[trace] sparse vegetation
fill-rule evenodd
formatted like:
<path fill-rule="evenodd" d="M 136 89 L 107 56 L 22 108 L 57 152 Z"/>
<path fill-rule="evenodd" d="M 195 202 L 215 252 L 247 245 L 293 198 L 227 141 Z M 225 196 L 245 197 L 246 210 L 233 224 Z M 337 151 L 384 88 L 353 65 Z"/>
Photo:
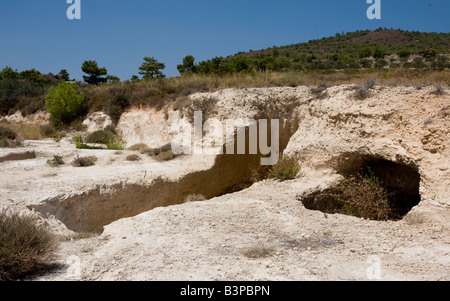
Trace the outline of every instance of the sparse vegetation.
<path fill-rule="evenodd" d="M 132 155 L 128 155 L 126 158 L 127 161 L 140 161 L 141 159 L 141 157 L 139 155 L 135 154 L 130 154 Z"/>
<path fill-rule="evenodd" d="M 89 134 L 84 140 L 87 143 L 93 143 L 106 144 L 111 140 L 109 139 L 114 138 L 114 134 L 112 132 L 105 130 L 99 130 Z"/>
<path fill-rule="evenodd" d="M 323 99 L 329 96 L 327 90 L 329 87 L 328 83 L 324 81 L 317 86 L 318 87 L 311 88 L 311 92 L 319 99 Z"/>
<path fill-rule="evenodd" d="M 122 134 L 121 135 L 119 139 L 114 138 L 116 137 L 111 137 L 107 143 L 106 146 L 108 150 L 124 150 L 125 148 L 125 143 L 124 145 Z"/>
<path fill-rule="evenodd" d="M 72 165 L 76 167 L 87 167 L 95 165 L 96 161 L 97 161 L 97 157 L 93 156 L 88 156 L 86 157 L 78 157 L 73 161 Z"/>
<path fill-rule="evenodd" d="M 9 128 L 3 127 L 0 126 L 0 147 L 5 147 L 3 148 L 10 147 L 17 147 L 21 145 L 21 142 L 17 140 L 16 141 L 17 135 L 17 134 Z"/>
<path fill-rule="evenodd" d="M 432 93 L 436 95 L 444 95 L 445 93 L 445 89 L 443 85 L 441 84 L 435 84 L 434 87 L 434 89 Z"/>
<path fill-rule="evenodd" d="M 271 246 L 267 246 L 266 244 L 260 243 L 256 245 L 251 247 L 245 248 L 242 252 L 243 255 L 249 258 L 255 259 L 268 257 L 274 254 L 275 250 L 276 250 L 275 247 Z"/>
<path fill-rule="evenodd" d="M 149 149 L 149 146 L 147 144 L 143 143 L 137 143 L 139 144 L 135 144 L 127 148 L 127 150 L 134 151 L 138 151 L 142 154 L 144 150 Z"/>
<path fill-rule="evenodd" d="M 270 170 L 268 174 L 268 178 L 274 178 L 283 181 L 287 180 L 294 179 L 301 169 L 298 161 L 296 158 L 292 157 L 283 156 Z"/>
<path fill-rule="evenodd" d="M 55 244 L 55 240 L 53 236 L 45 226 L 45 225 L 38 222 L 37 218 L 29 214 L 21 214 L 17 212 L 12 212 L 8 210 L 0 210 L 0 281 L 9 281 L 22 279 L 28 276 L 31 276 L 43 270 L 49 262 L 54 250 Z"/>
<path fill-rule="evenodd" d="M 168 161 L 176 157 L 175 153 L 172 152 L 172 150 L 167 150 L 169 151 L 163 151 L 159 153 L 158 154 L 153 156 L 154 159 L 160 161 Z"/>
<path fill-rule="evenodd" d="M 0 139 L 6 139 L 15 140 L 17 137 L 16 133 L 10 129 L 8 129 L 10 128 L 0 127 Z"/>
<path fill-rule="evenodd" d="M 199 202 L 207 200 L 205 199 L 207 198 L 203 195 L 199 194 L 190 194 L 185 198 L 184 203 L 193 202 Z"/>
<path fill-rule="evenodd" d="M 47 164 L 48 164 L 52 166 L 57 166 L 65 164 L 62 157 L 57 155 L 55 155 L 52 160 L 47 160 Z"/>
<path fill-rule="evenodd" d="M 386 190 L 381 184 L 377 176 L 372 172 L 370 168 L 366 168 L 364 173 L 357 174 L 346 179 L 331 189 L 331 196 L 337 201 L 340 206 L 339 212 L 344 214 L 376 220 L 386 220 L 391 217 L 391 213 L 389 203 L 389 196 Z"/>

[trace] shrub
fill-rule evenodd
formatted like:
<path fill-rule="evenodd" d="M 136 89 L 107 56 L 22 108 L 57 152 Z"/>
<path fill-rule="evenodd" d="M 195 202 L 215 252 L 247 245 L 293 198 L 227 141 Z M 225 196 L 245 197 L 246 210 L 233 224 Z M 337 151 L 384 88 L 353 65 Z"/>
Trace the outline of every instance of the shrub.
<path fill-rule="evenodd" d="M 441 95 L 445 94 L 445 87 L 441 84 L 435 84 L 434 86 L 434 90 L 431 92 L 436 95 Z"/>
<path fill-rule="evenodd" d="M 21 279 L 35 274 L 43 269 L 54 251 L 55 241 L 53 236 L 43 224 L 39 224 L 37 220 L 34 216 L 20 214 L 16 212 L 13 213 L 3 209 L 0 213 L 0 281 L 9 281 Z"/>
<path fill-rule="evenodd" d="M 4 138 L 5 139 L 15 140 L 17 137 L 16 133 L 10 129 L 9 128 L 1 127 L 0 125 L 0 139 Z"/>
<path fill-rule="evenodd" d="M 77 93 L 76 85 L 68 83 L 63 81 L 59 85 L 55 87 L 51 87 L 48 95 L 46 96 L 45 101 L 47 107 L 47 111 L 50 113 L 51 119 L 51 125 L 56 126 L 63 124 L 68 125 L 68 124 L 84 114 L 86 110 L 86 103 L 84 99 L 84 95 Z"/>
<path fill-rule="evenodd" d="M 56 135 L 56 130 L 49 124 L 45 124 L 47 125 L 41 125 L 40 128 L 40 132 L 43 137 L 51 137 L 55 135 Z"/>
<path fill-rule="evenodd" d="M 268 178 L 275 178 L 282 181 L 293 179 L 294 179 L 300 170 L 301 169 L 297 159 L 293 157 L 287 157 L 283 156 L 279 161 L 278 163 L 273 166 L 270 170 L 268 174 Z"/>
<path fill-rule="evenodd" d="M 95 143 L 106 144 L 111 140 L 109 139 L 114 138 L 114 134 L 109 131 L 105 130 L 101 130 L 93 132 L 87 136 L 84 140 L 87 143 Z"/>
<path fill-rule="evenodd" d="M 143 143 L 137 143 L 139 144 L 135 144 L 129 147 L 128 146 L 128 150 L 134 151 L 138 151 L 142 153 L 141 151 L 149 148 L 147 144 Z"/>
<path fill-rule="evenodd" d="M 55 155 L 52 160 L 47 160 L 47 164 L 51 165 L 52 166 L 57 166 L 65 164 L 62 157 L 57 155 Z"/>
<path fill-rule="evenodd" d="M 366 81 L 356 89 L 354 96 L 356 99 L 361 100 L 366 99 L 370 94 L 369 90 L 373 88 L 374 87 L 376 82 L 376 78 L 375 77 L 371 77 L 367 79 L 366 80 Z"/>
<path fill-rule="evenodd" d="M 200 194 L 190 194 L 184 199 L 184 203 L 191 202 L 196 202 L 205 201 L 206 199 L 206 197 Z"/>
<path fill-rule="evenodd" d="M 176 157 L 175 153 L 174 153 L 170 150 L 166 151 L 164 151 L 154 156 L 154 160 L 155 159 L 159 161 L 168 161 Z"/>
<path fill-rule="evenodd" d="M 259 258 L 263 258 L 271 256 L 275 251 L 275 248 L 272 246 L 267 246 L 264 244 L 260 244 L 244 249 L 242 252 L 243 255 L 249 258 L 255 259 Z"/>
<path fill-rule="evenodd" d="M 73 137 L 73 141 L 75 142 L 75 145 L 77 149 L 104 149 L 103 147 L 97 146 L 91 146 L 84 143 L 83 144 L 84 139 L 83 136 L 79 135 Z"/>
<path fill-rule="evenodd" d="M 141 159 L 141 157 L 139 155 L 135 154 L 130 154 L 132 155 L 128 155 L 126 158 L 127 161 L 140 161 Z"/>
<path fill-rule="evenodd" d="M 114 137 L 111 137 L 107 143 L 106 145 L 108 150 L 124 150 L 125 148 L 125 144 L 123 143 L 122 134 L 121 136 L 118 140 Z"/>
<path fill-rule="evenodd" d="M 78 167 L 86 167 L 90 166 L 95 165 L 96 161 L 97 161 L 97 157 L 93 156 L 90 156 L 86 157 L 78 157 L 72 162 L 73 166 Z"/>
<path fill-rule="evenodd" d="M 319 99 L 323 99 L 329 96 L 327 90 L 329 86 L 328 83 L 327 83 L 323 81 L 315 88 L 311 88 L 310 91 Z"/>
<path fill-rule="evenodd" d="M 338 211 L 344 214 L 367 218 L 375 220 L 387 220 L 390 216 L 390 209 L 388 201 L 388 194 L 385 189 L 380 183 L 378 177 L 368 168 L 365 174 L 359 174 L 348 178 L 332 189 L 332 195 L 335 200 L 337 200 L 341 207 Z"/>
<path fill-rule="evenodd" d="M 153 148 L 151 152 L 152 152 L 153 156 L 154 154 L 155 156 L 160 154 L 161 153 L 171 151 L 172 148 L 171 143 L 167 143 L 169 144 L 166 144 L 158 148 Z"/>

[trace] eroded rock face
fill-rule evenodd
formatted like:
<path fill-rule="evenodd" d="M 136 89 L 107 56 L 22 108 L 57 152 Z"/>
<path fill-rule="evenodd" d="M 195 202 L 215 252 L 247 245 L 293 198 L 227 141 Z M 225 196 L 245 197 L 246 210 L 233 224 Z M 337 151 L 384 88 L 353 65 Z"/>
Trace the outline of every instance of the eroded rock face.
<path fill-rule="evenodd" d="M 95 132 L 93 131 L 103 130 L 104 128 L 113 124 L 112 120 L 109 116 L 102 112 L 94 112 L 87 116 L 87 118 L 81 123 L 87 127 L 86 131 L 90 133 Z"/>
<path fill-rule="evenodd" d="M 450 101 L 449 95 L 436 96 L 431 93 L 431 89 L 417 90 L 411 87 L 375 88 L 367 99 L 357 100 L 353 98 L 351 87 L 333 87 L 328 89 L 329 97 L 324 99 L 311 99 L 307 106 L 299 107 L 299 128 L 290 141 L 285 154 L 300 156 L 303 167 L 311 169 L 331 168 L 338 172 L 354 169 L 361 162 L 361 158 L 370 157 L 388 161 L 415 168 L 420 175 L 420 207 L 448 209 L 450 205 L 450 161 L 449 141 L 450 136 L 449 115 L 445 113 Z M 447 214 L 446 210 L 442 213 Z"/>
<path fill-rule="evenodd" d="M 369 255 L 377 255 L 381 261 L 381 279 L 405 279 L 448 280 L 450 203 L 449 94 L 438 96 L 431 93 L 432 88 L 378 87 L 371 90 L 368 99 L 356 100 L 352 86 L 335 86 L 327 89 L 325 96 L 318 97 L 307 87 L 286 88 L 232 89 L 192 95 L 189 102 L 176 110 L 133 109 L 123 115 L 117 127 L 129 145 L 145 143 L 154 148 L 172 140 L 171 126 L 189 123 L 191 109 L 202 108 L 202 100 L 213 99 L 205 108 L 208 116 L 222 121 L 228 118 L 276 118 L 280 120 L 280 151 L 287 155 L 298 156 L 302 169 L 296 179 L 284 182 L 262 181 L 240 192 L 221 195 L 230 186 L 249 176 L 251 169 L 258 165 L 258 157 L 193 156 L 181 156 L 169 162 L 160 162 L 136 152 L 142 158 L 138 163 L 125 160 L 130 151 L 77 150 L 69 137 L 56 141 L 28 141 L 22 151 L 36 151 L 36 159 L 1 162 L 0 205 L 26 211 L 32 209 L 54 228 L 56 233 L 71 234 L 75 231 L 104 231 L 101 235 L 87 239 L 75 239 L 62 243 L 57 262 L 64 264 L 69 256 L 75 255 L 80 258 L 82 279 L 103 280 L 306 280 L 367 279 L 366 270 Z M 403 220 L 380 222 L 361 219 L 339 214 L 328 215 L 306 208 L 296 197 L 326 190 L 348 173 L 362 166 L 367 161 L 386 162 L 379 171 L 393 185 L 399 176 L 408 190 L 418 191 L 420 202 Z M 67 164 L 78 156 L 94 155 L 98 157 L 97 165 L 82 169 L 66 164 L 56 168 L 45 163 L 55 155 L 61 155 Z M 266 258 L 255 260 L 242 255 L 246 249 L 266 245 L 275 252 Z M 184 197 L 192 193 L 205 195 L 209 200 L 182 204 Z M 70 276 L 61 272 L 43 278 L 60 280 Z M 0 157 L 8 154 L 8 150 L 0 150 Z"/>

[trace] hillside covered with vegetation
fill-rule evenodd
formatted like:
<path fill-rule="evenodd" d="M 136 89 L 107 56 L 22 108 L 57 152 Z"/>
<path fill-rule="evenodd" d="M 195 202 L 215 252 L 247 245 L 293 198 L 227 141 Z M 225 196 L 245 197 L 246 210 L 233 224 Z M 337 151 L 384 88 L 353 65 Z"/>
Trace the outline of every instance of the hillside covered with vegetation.
<path fill-rule="evenodd" d="M 403 68 L 443 70 L 449 68 L 450 40 L 450 33 L 431 33 L 411 32 L 400 30 L 380 29 L 373 31 L 367 30 L 338 34 L 332 37 L 279 47 L 275 46 L 265 50 L 242 52 L 226 58 L 218 57 L 185 67 L 183 71 L 201 74 L 226 74 L 238 72 L 330 70 L 348 70 L 366 68 Z"/>
<path fill-rule="evenodd" d="M 50 112 L 48 105 L 54 105 L 58 108 L 67 107 L 65 102 L 59 102 L 59 95 L 71 95 L 77 98 L 77 109 L 71 108 L 70 112 L 57 112 L 62 118 L 53 124 L 67 125 L 84 117 L 87 113 L 102 110 L 117 121 L 123 111 L 130 107 L 143 106 L 159 107 L 171 101 L 175 106 L 192 93 L 211 91 L 223 88 L 238 87 L 292 86 L 307 85 L 326 85 L 362 83 L 369 78 L 376 78 L 378 83 L 388 85 L 417 85 L 450 84 L 450 33 L 427 33 L 380 29 L 373 31 L 358 31 L 310 41 L 303 43 L 277 47 L 256 51 L 242 52 L 226 57 L 218 57 L 196 63 L 192 54 L 183 58 L 178 66 L 179 77 L 166 78 L 163 72 L 165 64 L 152 57 L 145 57 L 142 66 L 136 66 L 136 70 L 143 78 L 134 74 L 130 80 L 121 81 L 115 76 L 108 74 L 106 67 L 100 67 L 95 60 L 85 61 L 80 69 L 86 74 L 81 82 L 71 80 L 67 71 L 63 69 L 57 75 L 41 73 L 35 69 L 19 71 L 7 66 L 0 70 L 0 116 L 21 112 L 23 116 L 45 109 Z"/>

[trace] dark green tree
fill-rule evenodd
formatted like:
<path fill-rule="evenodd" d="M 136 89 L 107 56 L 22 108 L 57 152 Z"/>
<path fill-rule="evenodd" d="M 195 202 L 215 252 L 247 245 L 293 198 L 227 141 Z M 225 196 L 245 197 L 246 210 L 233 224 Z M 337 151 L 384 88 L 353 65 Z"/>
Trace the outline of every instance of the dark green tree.
<path fill-rule="evenodd" d="M 32 69 L 23 71 L 19 73 L 19 78 L 25 80 L 29 82 L 33 82 L 42 85 L 46 84 L 49 81 L 43 77 L 40 72 L 34 69 L 34 68 Z"/>
<path fill-rule="evenodd" d="M 11 67 L 7 66 L 1 70 L 0 73 L 0 80 L 14 80 L 18 78 L 19 76 L 19 72 L 18 74 L 17 70 L 13 70 Z"/>
<path fill-rule="evenodd" d="M 188 55 L 184 58 L 183 59 L 183 64 L 177 65 L 177 68 L 180 73 L 180 75 L 184 75 L 186 73 L 194 71 L 195 65 L 194 66 L 195 59 L 192 55 Z"/>
<path fill-rule="evenodd" d="M 107 75 L 107 71 L 105 67 L 99 68 L 97 63 L 98 62 L 89 60 L 83 63 L 81 68 L 84 73 L 88 74 L 88 76 L 83 76 L 83 79 L 88 83 L 92 85 L 98 85 L 107 81 L 106 77 L 102 77 Z"/>
<path fill-rule="evenodd" d="M 69 74 L 66 69 L 61 69 L 61 70 L 58 75 L 65 81 L 70 81 Z"/>
<path fill-rule="evenodd" d="M 116 76 L 111 75 L 107 75 L 106 78 L 108 83 L 115 83 L 120 82 L 120 78 Z"/>
<path fill-rule="evenodd" d="M 139 74 L 143 75 L 143 79 L 164 78 L 165 76 L 162 72 L 161 70 L 165 69 L 165 64 L 163 63 L 158 62 L 155 58 L 151 57 L 144 57 L 144 62 L 139 69 L 140 70 Z"/>

